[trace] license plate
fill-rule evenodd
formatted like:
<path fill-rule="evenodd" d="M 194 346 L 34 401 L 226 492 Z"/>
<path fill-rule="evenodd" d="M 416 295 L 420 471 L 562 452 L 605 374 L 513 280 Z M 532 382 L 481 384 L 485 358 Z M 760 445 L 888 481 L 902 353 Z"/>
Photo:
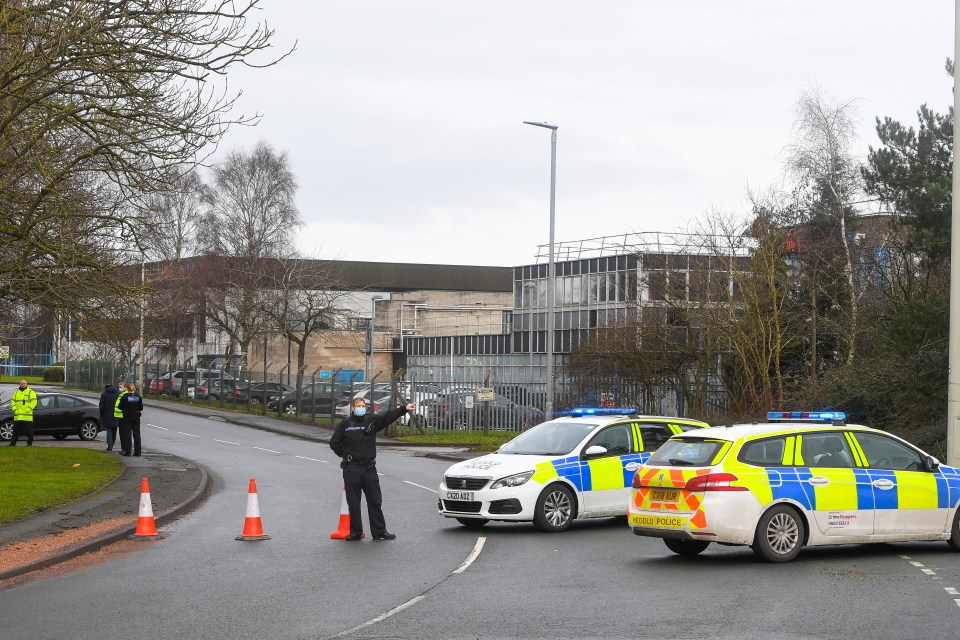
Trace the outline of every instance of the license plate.
<path fill-rule="evenodd" d="M 446 494 L 446 499 L 448 500 L 469 501 L 473 501 L 473 492 L 464 492 L 448 491 Z"/>
<path fill-rule="evenodd" d="M 686 524 L 687 519 L 683 517 L 669 516 L 659 516 L 635 514 L 630 517 L 630 523 L 637 526 L 657 528 L 676 529 L 681 529 Z"/>
<path fill-rule="evenodd" d="M 650 501 L 655 502 L 675 503 L 680 501 L 681 491 L 677 489 L 652 489 L 650 493 Z"/>

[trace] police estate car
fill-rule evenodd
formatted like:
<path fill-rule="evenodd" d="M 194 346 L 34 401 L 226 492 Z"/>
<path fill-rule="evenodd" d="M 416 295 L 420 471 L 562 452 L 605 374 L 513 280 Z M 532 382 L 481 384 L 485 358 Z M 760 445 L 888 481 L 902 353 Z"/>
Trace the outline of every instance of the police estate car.
<path fill-rule="evenodd" d="M 496 453 L 457 463 L 447 469 L 439 489 L 439 513 L 469 527 L 481 527 L 491 520 L 532 522 L 541 531 L 556 532 L 566 530 L 576 517 L 624 516 L 634 473 L 660 445 L 676 434 L 707 427 L 705 423 L 688 419 L 636 415 L 629 409 L 578 409 L 529 429 L 501 447 Z"/>
<path fill-rule="evenodd" d="M 636 535 L 662 538 L 670 550 L 682 555 L 697 555 L 711 543 L 750 545 L 758 556 L 773 563 L 793 560 L 803 546 L 853 543 L 944 540 L 955 550 L 960 550 L 960 472 L 893 435 L 863 426 L 845 425 L 843 412 L 790 413 L 770 412 L 767 423 L 710 428 L 709 432 L 679 434 L 663 445 L 635 474 L 627 522 Z M 821 420 L 819 424 L 784 424 L 775 420 Z"/>

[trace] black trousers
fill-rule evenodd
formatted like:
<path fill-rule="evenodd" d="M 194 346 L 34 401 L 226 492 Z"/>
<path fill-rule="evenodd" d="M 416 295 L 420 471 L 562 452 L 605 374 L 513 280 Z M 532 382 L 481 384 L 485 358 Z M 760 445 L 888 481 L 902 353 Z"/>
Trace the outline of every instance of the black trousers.
<path fill-rule="evenodd" d="M 11 438 L 10 446 L 15 446 L 20 435 L 25 432 L 28 446 L 32 445 L 34 432 L 33 422 L 31 421 L 16 420 L 14 423 L 12 439 Z"/>
<path fill-rule="evenodd" d="M 369 463 L 343 463 L 343 476 L 350 519 L 350 525 L 351 533 L 359 533 L 363 531 L 361 512 L 361 491 L 366 500 L 372 535 L 378 535 L 386 532 L 386 526 L 382 508 L 382 495 L 375 464 Z"/>
<path fill-rule="evenodd" d="M 120 420 L 119 433 L 122 452 L 129 455 L 131 452 L 131 439 L 132 441 L 132 451 L 133 455 L 137 456 L 141 455 L 141 433 L 140 416 L 129 416 Z"/>

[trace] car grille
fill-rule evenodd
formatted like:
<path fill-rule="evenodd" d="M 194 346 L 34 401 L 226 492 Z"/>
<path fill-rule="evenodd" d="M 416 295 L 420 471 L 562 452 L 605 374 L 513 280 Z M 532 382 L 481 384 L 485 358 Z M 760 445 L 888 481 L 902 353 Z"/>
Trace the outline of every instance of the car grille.
<path fill-rule="evenodd" d="M 445 483 L 448 489 L 455 490 L 471 490 L 473 491 L 482 489 L 490 480 L 483 478 L 463 477 L 447 476 L 445 479 Z"/>
<path fill-rule="evenodd" d="M 463 513 L 480 513 L 482 503 L 478 501 L 465 501 L 443 500 L 444 508 L 447 511 Z"/>

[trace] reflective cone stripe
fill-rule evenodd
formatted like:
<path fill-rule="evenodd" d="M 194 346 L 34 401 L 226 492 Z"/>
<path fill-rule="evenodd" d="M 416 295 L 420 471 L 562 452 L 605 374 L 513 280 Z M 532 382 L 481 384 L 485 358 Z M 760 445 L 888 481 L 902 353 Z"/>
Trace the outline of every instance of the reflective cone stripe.
<path fill-rule="evenodd" d="M 156 528 L 149 489 L 148 478 L 142 477 L 141 492 L 139 505 L 137 526 L 134 534 L 128 537 L 131 539 L 157 539 L 161 538 Z"/>
<path fill-rule="evenodd" d="M 347 502 L 345 490 L 345 485 L 343 488 L 340 513 L 338 528 L 330 534 L 330 539 L 345 539 L 350 532 L 350 521 L 349 508 Z M 365 537 L 365 533 L 361 533 L 361 537 Z"/>
<path fill-rule="evenodd" d="M 270 536 L 265 535 L 262 526 L 255 479 L 250 477 L 246 508 L 246 513 L 244 527 L 242 534 L 235 539 L 238 540 L 247 541 L 258 540 L 269 540 Z"/>

